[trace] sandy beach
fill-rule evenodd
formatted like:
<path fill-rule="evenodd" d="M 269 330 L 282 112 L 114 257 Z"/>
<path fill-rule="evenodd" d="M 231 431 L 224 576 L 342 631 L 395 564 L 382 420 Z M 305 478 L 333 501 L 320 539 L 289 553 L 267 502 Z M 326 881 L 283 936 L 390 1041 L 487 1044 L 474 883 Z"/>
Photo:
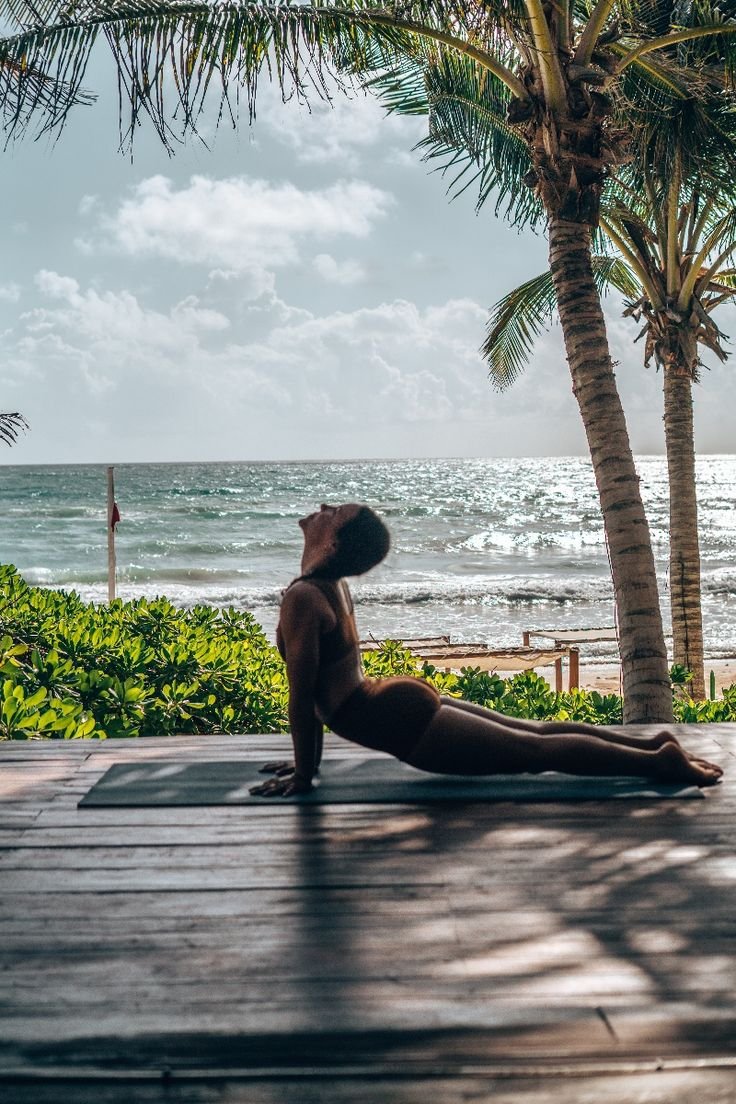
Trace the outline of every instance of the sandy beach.
<path fill-rule="evenodd" d="M 580 686 L 586 689 L 597 690 L 602 693 L 620 692 L 620 669 L 618 663 L 584 663 L 581 659 L 580 670 Z M 706 689 L 708 688 L 711 670 L 715 672 L 716 684 L 716 691 L 720 695 L 724 687 L 729 687 L 736 682 L 736 656 L 727 658 L 705 659 L 705 669 Z"/>
<path fill-rule="evenodd" d="M 580 687 L 589 690 L 596 690 L 601 693 L 620 693 L 620 665 L 614 661 L 597 661 L 585 662 L 581 656 L 580 667 Z M 721 695 L 722 689 L 736 683 L 736 656 L 726 658 L 706 659 L 705 664 L 706 689 L 709 684 L 711 670 L 715 672 L 717 694 Z M 537 667 L 537 672 L 554 685 L 554 666 Z M 563 665 L 563 681 L 567 689 L 567 666 L 566 661 Z M 509 677 L 510 671 L 498 671 L 502 677 Z"/>
<path fill-rule="evenodd" d="M 581 655 L 579 667 L 579 684 L 582 689 L 595 690 L 601 693 L 621 693 L 620 664 L 612 658 L 608 660 L 599 659 L 587 661 Z M 507 678 L 525 668 L 516 665 L 509 656 L 504 657 L 473 655 L 445 669 L 459 670 L 461 666 L 465 665 L 497 672 L 500 677 Z M 706 688 L 709 688 L 710 672 L 715 671 L 716 691 L 719 696 L 723 689 L 736 683 L 736 655 L 725 658 L 705 659 Z M 544 664 L 534 668 L 538 674 L 545 678 L 554 688 L 555 674 L 554 664 Z M 568 689 L 568 663 L 563 659 L 563 688 Z M 443 660 L 433 659 L 437 667 L 445 667 Z"/>

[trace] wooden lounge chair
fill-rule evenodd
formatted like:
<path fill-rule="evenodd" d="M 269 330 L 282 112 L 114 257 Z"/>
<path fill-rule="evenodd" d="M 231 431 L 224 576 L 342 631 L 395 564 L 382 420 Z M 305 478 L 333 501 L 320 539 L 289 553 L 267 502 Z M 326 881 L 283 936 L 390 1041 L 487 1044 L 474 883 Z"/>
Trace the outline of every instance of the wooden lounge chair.
<path fill-rule="evenodd" d="M 447 671 L 459 669 L 464 666 L 479 667 L 488 671 L 517 672 L 551 664 L 555 664 L 555 689 L 560 693 L 563 687 L 562 660 L 570 655 L 567 647 L 548 649 L 528 646 L 491 649 L 480 643 L 451 643 L 448 636 L 413 638 L 396 636 L 385 639 L 396 640 L 419 658 L 442 668 Z M 360 644 L 362 651 L 378 650 L 386 641 L 372 637 Z"/>
<path fill-rule="evenodd" d="M 554 629 L 532 629 L 524 631 L 522 637 L 524 646 L 530 646 L 532 637 L 538 637 L 547 640 L 551 640 L 555 649 L 566 648 L 569 661 L 569 689 L 579 687 L 579 644 L 602 642 L 618 643 L 618 634 L 615 626 L 604 626 L 606 627 Z"/>

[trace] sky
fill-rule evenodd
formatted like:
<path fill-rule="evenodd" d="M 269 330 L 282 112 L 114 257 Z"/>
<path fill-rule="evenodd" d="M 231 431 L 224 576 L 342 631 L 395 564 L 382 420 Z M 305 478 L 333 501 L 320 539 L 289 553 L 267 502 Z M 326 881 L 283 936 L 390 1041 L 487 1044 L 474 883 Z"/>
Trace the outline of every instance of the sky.
<path fill-rule="evenodd" d="M 492 390 L 479 352 L 490 308 L 499 297 L 546 267 L 545 237 L 506 226 L 489 204 L 477 214 L 472 189 L 450 203 L 445 179 L 413 149 L 427 126 L 423 119 L 388 117 L 372 98 L 336 96 L 332 105 L 283 103 L 275 89 L 260 88 L 257 121 L 218 129 L 203 119 L 203 141 L 191 139 L 170 157 L 149 125 L 140 129 L 132 157 L 119 152 L 116 92 L 107 57 L 96 57 L 85 84 L 100 96 L 93 108 L 76 108 L 58 142 L 23 140 L 1 154 L 0 193 L 5 220 L 0 277 L 0 410 L 21 411 L 31 426 L 14 447 L 0 451 L 0 464 L 319 459 L 373 457 L 585 455 L 586 444 L 556 323 L 538 342 L 527 373 L 505 393 Z M 635 324 L 621 317 L 621 301 L 613 295 L 605 300 L 610 340 L 634 449 L 638 454 L 663 452 L 661 378 L 644 367 Z M 714 363 L 696 392 L 696 443 L 700 452 L 732 452 L 736 381 L 731 365 Z M 724 308 L 718 323 L 736 336 L 736 309 Z"/>

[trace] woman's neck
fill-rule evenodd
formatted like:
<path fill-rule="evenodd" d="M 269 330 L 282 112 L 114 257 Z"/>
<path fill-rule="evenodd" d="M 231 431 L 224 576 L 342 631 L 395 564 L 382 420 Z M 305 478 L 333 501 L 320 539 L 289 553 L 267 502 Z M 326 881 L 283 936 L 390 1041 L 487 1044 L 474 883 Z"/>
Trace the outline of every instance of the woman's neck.
<path fill-rule="evenodd" d="M 303 571 L 300 577 L 302 579 L 318 579 L 322 581 L 328 581 L 336 583 L 340 582 L 340 576 L 330 573 L 329 568 L 325 567 L 318 567 L 308 571 Z"/>

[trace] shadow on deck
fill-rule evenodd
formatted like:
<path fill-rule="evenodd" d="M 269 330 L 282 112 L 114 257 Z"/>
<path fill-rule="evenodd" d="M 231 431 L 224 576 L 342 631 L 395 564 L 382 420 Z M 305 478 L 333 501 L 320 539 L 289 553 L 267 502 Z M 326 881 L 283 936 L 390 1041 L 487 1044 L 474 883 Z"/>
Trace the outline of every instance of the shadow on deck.
<path fill-rule="evenodd" d="M 76 802 L 113 762 L 169 758 L 177 762 L 283 755 L 284 738 L 255 737 L 0 746 L 2 788 L 0 942 L 3 967 L 0 1073 L 7 1101 L 65 1101 L 308 1102 L 316 1100 L 424 1103 L 430 1090 L 443 1100 L 550 1101 L 732 1102 L 736 1071 L 734 859 L 736 725 L 683 727 L 686 744 L 727 767 L 725 782 L 702 801 L 612 801 L 596 803 L 415 806 L 242 807 L 77 809 Z"/>

